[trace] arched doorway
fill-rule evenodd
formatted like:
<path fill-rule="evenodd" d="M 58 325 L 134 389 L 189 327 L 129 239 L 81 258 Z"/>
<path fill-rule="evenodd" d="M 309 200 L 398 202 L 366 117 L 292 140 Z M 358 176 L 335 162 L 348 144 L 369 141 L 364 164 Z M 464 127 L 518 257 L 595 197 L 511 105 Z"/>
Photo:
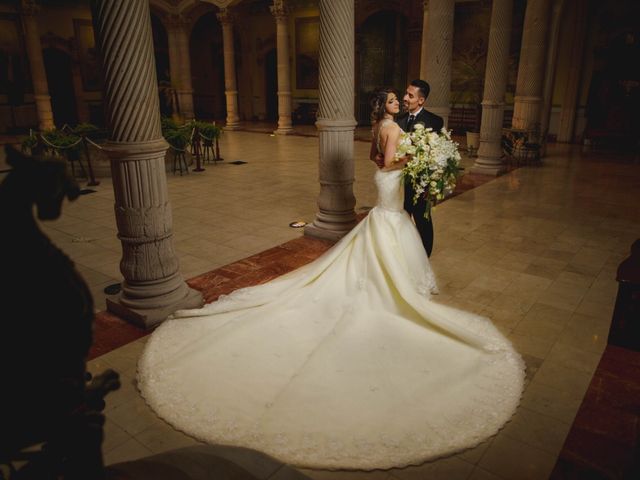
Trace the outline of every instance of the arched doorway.
<path fill-rule="evenodd" d="M 75 125 L 78 123 L 75 94 L 73 86 L 72 61 L 70 55 L 61 50 L 54 48 L 45 48 L 43 51 L 43 58 L 45 67 L 52 110 L 53 110 L 54 123 L 57 128 L 61 128 L 64 124 Z"/>
<path fill-rule="evenodd" d="M 403 92 L 407 82 L 407 61 L 408 57 L 407 44 L 408 40 L 407 29 L 407 19 L 404 15 L 394 11 L 384 10 L 371 15 L 360 26 L 357 37 L 358 45 L 357 44 L 358 80 L 356 114 L 357 120 L 360 125 L 370 125 L 370 114 L 369 99 L 370 95 L 375 88 L 381 86 L 392 86 Z"/>
<path fill-rule="evenodd" d="M 266 121 L 271 122 L 277 121 L 278 117 L 278 99 L 277 92 L 278 88 L 277 81 L 277 54 L 276 49 L 271 49 L 265 56 L 265 84 L 266 106 Z"/>
<path fill-rule="evenodd" d="M 193 27 L 190 39 L 191 68 L 192 68 L 194 106 L 196 117 L 200 119 L 224 119 L 226 115 L 226 105 L 224 79 L 224 63 L 222 37 L 222 30 L 219 22 L 214 13 L 210 12 L 200 17 Z"/>
<path fill-rule="evenodd" d="M 159 98 L 161 115 L 168 116 L 172 114 L 171 101 L 172 90 L 171 89 L 170 65 L 167 32 L 159 17 L 152 12 L 151 15 L 151 20 L 156 72 L 159 93 Z"/>

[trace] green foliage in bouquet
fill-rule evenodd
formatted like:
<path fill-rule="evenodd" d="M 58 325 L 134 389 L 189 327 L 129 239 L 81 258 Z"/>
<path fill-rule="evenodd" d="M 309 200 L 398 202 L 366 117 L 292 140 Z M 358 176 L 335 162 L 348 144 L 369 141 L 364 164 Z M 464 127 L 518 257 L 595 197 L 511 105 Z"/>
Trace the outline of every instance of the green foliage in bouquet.
<path fill-rule="evenodd" d="M 459 170 L 460 155 L 458 151 L 458 143 L 451 141 L 450 132 L 443 128 L 439 134 L 429 129 L 425 129 L 423 124 L 418 123 L 412 132 L 402 134 L 396 154 L 397 159 L 407 155 L 411 157 L 403 169 L 403 174 L 405 178 L 412 186 L 415 193 L 413 199 L 414 205 L 423 196 L 430 205 L 434 205 L 439 201 L 444 199 L 446 195 L 452 192 L 455 187 Z M 427 209 L 424 215 L 428 218 L 431 209 Z"/>

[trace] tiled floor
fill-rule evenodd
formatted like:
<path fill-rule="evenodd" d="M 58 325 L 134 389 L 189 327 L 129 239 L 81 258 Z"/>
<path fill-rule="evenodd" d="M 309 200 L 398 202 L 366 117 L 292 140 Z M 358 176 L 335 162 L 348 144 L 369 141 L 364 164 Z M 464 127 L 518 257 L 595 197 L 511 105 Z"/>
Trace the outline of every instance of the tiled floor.
<path fill-rule="evenodd" d="M 521 406 L 512 421 L 496 436 L 475 449 L 444 459 L 411 468 L 371 472 L 337 472 L 299 471 L 254 452 L 218 447 L 212 449 L 260 478 L 281 479 L 311 478 L 322 479 L 546 479 L 552 470 L 604 348 L 616 293 L 615 270 L 634 240 L 640 236 L 640 164 L 616 156 L 581 155 L 575 148 L 553 147 L 543 167 L 523 167 L 444 202 L 434 210 L 435 246 L 432 261 L 442 292 L 438 300 L 490 316 L 522 354 L 528 365 L 527 385 Z M 316 210 L 318 145 L 316 137 L 274 137 L 259 133 L 227 132 L 222 139 L 223 164 L 206 166 L 206 172 L 181 176 L 167 175 L 174 216 L 174 239 L 184 277 L 190 278 L 301 236 L 301 231 L 287 227 L 294 220 L 312 221 Z M 90 361 L 92 372 L 111 367 L 122 373 L 123 388 L 107 397 L 105 455 L 107 463 L 120 462 L 196 443 L 159 420 L 140 399 L 134 384 L 136 362 L 146 339 L 142 338 Z M 104 307 L 103 286 L 119 281 L 118 264 L 120 253 L 113 214 L 113 194 L 108 179 L 92 193 L 65 207 L 62 218 L 45 226 L 46 233 L 71 257 L 90 284 L 99 309 Z M 357 212 L 375 204 L 374 165 L 367 160 L 368 144 L 355 142 Z M 247 165 L 231 165 L 232 160 L 245 160 Z"/>

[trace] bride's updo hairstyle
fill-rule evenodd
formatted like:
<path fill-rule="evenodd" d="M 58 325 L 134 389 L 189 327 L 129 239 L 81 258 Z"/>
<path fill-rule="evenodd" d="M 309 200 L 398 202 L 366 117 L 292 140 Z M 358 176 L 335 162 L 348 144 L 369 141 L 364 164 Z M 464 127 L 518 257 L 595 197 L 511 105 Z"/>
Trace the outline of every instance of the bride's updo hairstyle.
<path fill-rule="evenodd" d="M 389 93 L 397 93 L 394 89 L 390 87 L 383 87 L 375 90 L 373 94 L 371 95 L 370 104 L 372 110 L 371 113 L 371 123 L 374 124 L 380 121 L 384 116 L 386 112 L 385 107 Z"/>

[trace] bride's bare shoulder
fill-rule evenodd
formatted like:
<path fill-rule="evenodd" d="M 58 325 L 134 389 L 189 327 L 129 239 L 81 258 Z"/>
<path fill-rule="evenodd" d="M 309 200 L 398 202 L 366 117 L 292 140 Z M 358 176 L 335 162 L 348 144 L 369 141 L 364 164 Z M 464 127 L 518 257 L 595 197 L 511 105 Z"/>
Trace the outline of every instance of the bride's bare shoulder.
<path fill-rule="evenodd" d="M 389 119 L 385 119 L 383 120 L 382 120 L 379 126 L 379 130 L 381 134 L 383 134 L 387 135 L 390 133 L 400 130 L 400 128 L 398 124 L 394 121 Z"/>

